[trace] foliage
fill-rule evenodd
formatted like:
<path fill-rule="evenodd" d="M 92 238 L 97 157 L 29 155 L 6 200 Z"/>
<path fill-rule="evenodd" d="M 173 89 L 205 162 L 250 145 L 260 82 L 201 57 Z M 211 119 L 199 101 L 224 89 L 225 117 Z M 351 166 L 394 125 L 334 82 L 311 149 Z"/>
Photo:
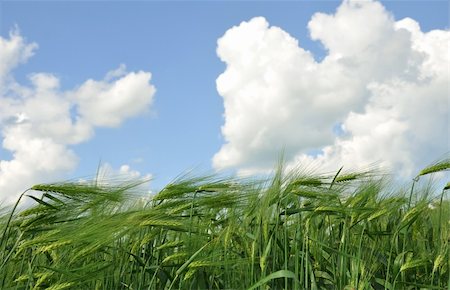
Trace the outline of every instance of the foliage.
<path fill-rule="evenodd" d="M 399 189 L 394 191 L 384 177 L 372 172 L 339 172 L 330 176 L 314 174 L 297 170 L 287 173 L 281 165 L 269 180 L 220 179 L 214 176 L 181 178 L 171 183 L 151 198 L 143 199 L 134 194 L 139 183 L 125 183 L 120 186 L 70 183 L 36 185 L 26 195 L 33 191 L 39 195 L 28 195 L 36 204 L 27 209 L 4 214 L 0 219 L 0 289 L 292 289 L 447 289 L 449 281 L 450 203 L 444 196 L 448 190 L 448 184 L 436 199 L 430 196 L 429 187 L 417 188 L 409 192 Z M 434 174 L 445 163 L 437 163 L 420 174 Z"/>

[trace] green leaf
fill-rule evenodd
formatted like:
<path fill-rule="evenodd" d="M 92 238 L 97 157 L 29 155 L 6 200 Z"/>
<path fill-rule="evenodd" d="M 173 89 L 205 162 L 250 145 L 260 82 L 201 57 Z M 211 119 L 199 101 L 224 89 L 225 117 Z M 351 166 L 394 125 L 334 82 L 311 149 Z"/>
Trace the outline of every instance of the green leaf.
<path fill-rule="evenodd" d="M 285 278 L 296 279 L 296 277 L 294 273 L 290 271 L 286 270 L 282 270 L 275 272 L 263 278 L 253 285 L 246 290 L 251 290 L 262 286 L 268 282 L 275 279 L 281 278 Z"/>

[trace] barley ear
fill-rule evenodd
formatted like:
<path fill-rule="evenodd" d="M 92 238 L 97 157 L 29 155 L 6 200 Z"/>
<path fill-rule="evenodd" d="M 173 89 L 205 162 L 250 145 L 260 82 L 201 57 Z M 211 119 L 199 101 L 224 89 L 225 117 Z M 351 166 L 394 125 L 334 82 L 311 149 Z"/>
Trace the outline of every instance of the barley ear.
<path fill-rule="evenodd" d="M 450 170 L 450 158 L 446 158 L 446 159 L 441 160 L 434 163 L 421 170 L 418 175 L 419 176 L 421 176 L 438 172 L 443 171 Z"/>

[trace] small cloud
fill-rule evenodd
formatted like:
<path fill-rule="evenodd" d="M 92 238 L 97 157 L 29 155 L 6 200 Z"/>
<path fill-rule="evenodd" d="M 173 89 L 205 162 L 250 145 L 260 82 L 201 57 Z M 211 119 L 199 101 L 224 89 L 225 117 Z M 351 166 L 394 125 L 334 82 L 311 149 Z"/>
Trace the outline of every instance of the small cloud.
<path fill-rule="evenodd" d="M 109 81 L 125 76 L 127 74 L 126 65 L 124 64 L 120 64 L 120 66 L 116 69 L 108 72 L 105 77 L 104 80 L 108 82 Z"/>
<path fill-rule="evenodd" d="M 97 177 L 96 183 L 106 185 L 110 185 L 119 184 L 124 182 L 135 181 L 143 181 L 141 187 L 149 188 L 148 187 L 152 178 L 152 174 L 143 174 L 140 172 L 131 168 L 131 166 L 127 164 L 122 165 L 117 169 L 113 168 L 109 163 L 103 163 L 99 170 Z"/>
<path fill-rule="evenodd" d="M 19 65 L 19 64 L 24 63 L 31 57 L 34 55 L 35 51 L 39 46 L 35 43 L 29 43 L 21 36 L 19 28 L 17 26 L 9 32 L 9 39 L 7 39 L 0 37 L 0 50 L 1 54 L 0 61 L 0 89 L 0 93 L 9 85 L 5 83 L 11 71 Z"/>
<path fill-rule="evenodd" d="M 141 173 L 140 172 L 135 170 L 131 170 L 131 167 L 129 165 L 125 164 L 120 167 L 119 172 L 120 175 L 129 176 L 131 178 L 137 178 L 141 177 Z"/>
<path fill-rule="evenodd" d="M 155 87 L 150 84 L 151 76 L 149 72 L 140 71 L 138 72 L 131 72 L 113 81 L 102 81 L 88 80 L 76 89 L 68 93 L 70 100 L 74 102 L 77 106 L 77 110 L 81 118 L 94 126 L 111 127 L 117 127 L 127 119 L 141 114 L 147 111 L 151 105 L 156 91 Z"/>

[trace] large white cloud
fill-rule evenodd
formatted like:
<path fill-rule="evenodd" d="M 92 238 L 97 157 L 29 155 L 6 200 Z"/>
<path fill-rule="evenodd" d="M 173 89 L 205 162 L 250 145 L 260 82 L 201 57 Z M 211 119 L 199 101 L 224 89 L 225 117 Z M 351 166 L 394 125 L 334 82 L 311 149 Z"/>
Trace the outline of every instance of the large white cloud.
<path fill-rule="evenodd" d="M 0 201 L 7 203 L 14 201 L 21 192 L 35 183 L 54 181 L 75 169 L 79 160 L 71 149 L 71 145 L 87 141 L 93 136 L 96 127 L 117 127 L 127 119 L 147 111 L 151 105 L 156 90 L 150 82 L 152 74 L 143 71 L 127 73 L 124 64 L 116 70 L 107 73 L 104 80 L 88 80 L 72 90 L 61 90 L 59 79 L 55 75 L 44 73 L 34 73 L 29 76 L 31 86 L 25 86 L 17 83 L 13 77 L 13 69 L 33 55 L 37 45 L 33 43 L 29 44 L 16 29 L 6 38 L 0 37 L 0 114 L 0 130 L 3 149 L 11 152 L 12 156 L 9 160 L 0 156 Z M 137 173 L 128 168 L 128 173 Z"/>
<path fill-rule="evenodd" d="M 344 1 L 334 14 L 316 13 L 311 19 L 308 25 L 312 39 L 321 41 L 328 54 L 320 63 L 292 37 L 280 28 L 271 26 L 260 16 L 229 29 L 218 41 L 217 54 L 226 64 L 226 70 L 217 78 L 217 90 L 223 98 L 225 110 L 222 131 L 225 143 L 213 159 L 213 166 L 218 169 L 233 167 L 245 171 L 269 170 L 283 148 L 291 165 L 301 162 L 314 162 L 330 170 L 338 168 L 342 165 L 354 167 L 367 165 L 374 162 L 386 161 L 382 164 L 398 171 L 404 176 L 408 176 L 429 161 L 448 151 L 449 124 L 448 120 L 449 46 L 450 34 L 448 30 L 421 31 L 419 23 L 409 18 L 398 21 L 379 3 L 374 1 Z"/>

